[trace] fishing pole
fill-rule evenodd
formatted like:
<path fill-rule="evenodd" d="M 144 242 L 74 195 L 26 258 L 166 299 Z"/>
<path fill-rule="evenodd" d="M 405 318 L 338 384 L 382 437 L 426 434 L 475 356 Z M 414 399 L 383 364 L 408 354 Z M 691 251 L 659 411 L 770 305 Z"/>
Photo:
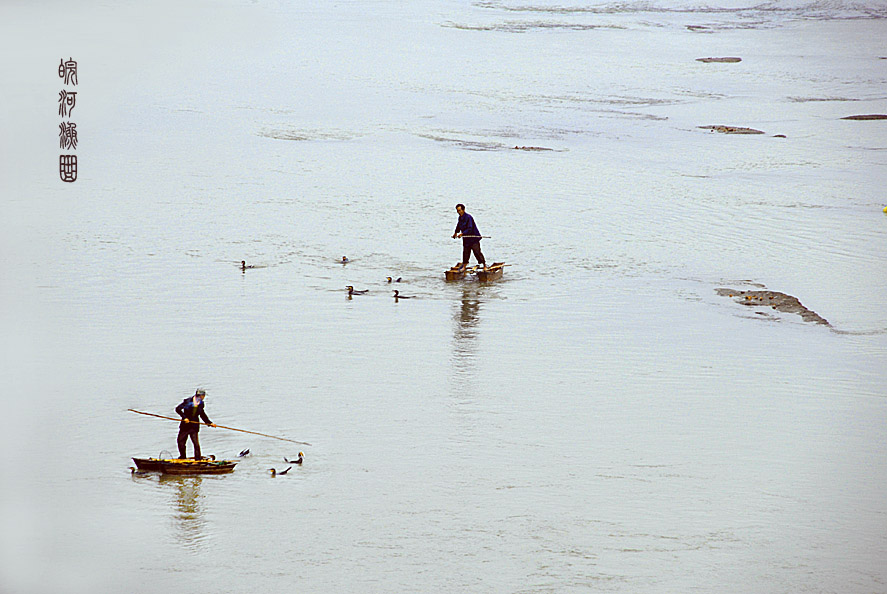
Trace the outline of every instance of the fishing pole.
<path fill-rule="evenodd" d="M 290 442 L 303 445 L 310 446 L 310 443 L 299 441 L 252 431 L 235 428 L 216 424 L 210 425 L 205 423 L 194 421 L 188 421 L 195 424 L 216 427 L 224 429 L 247 433 Z M 163 419 L 175 421 L 181 421 L 184 419 L 178 419 L 152 413 L 144 412 L 132 409 L 127 409 L 128 411 L 148 416 L 151 416 Z"/>

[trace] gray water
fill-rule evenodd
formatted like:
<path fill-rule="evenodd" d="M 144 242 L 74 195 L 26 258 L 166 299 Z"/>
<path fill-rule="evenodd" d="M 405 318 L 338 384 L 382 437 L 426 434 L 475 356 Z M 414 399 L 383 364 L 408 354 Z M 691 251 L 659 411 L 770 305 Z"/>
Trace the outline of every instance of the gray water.
<path fill-rule="evenodd" d="M 887 113 L 887 5 L 883 2 L 687 3 L 417 2 L 131 4 L 5 4 L 0 10 L 2 262 L 3 399 L 0 592 L 89 592 L 887 592 L 887 400 L 886 216 L 887 122 L 841 120 L 853 114 Z M 206 388 L 208 416 L 217 423 L 311 443 L 306 446 L 220 429 L 201 430 L 203 452 L 229 458 L 251 449 L 231 476 L 130 476 L 131 457 L 175 452 L 176 423 L 130 414 L 128 408 L 166 415 L 197 387 Z M 457 201 L 476 217 L 488 260 L 511 263 L 500 281 L 445 283 L 442 272 L 461 257 L 452 235 Z M 57 180 L 59 58 L 77 59 L 80 179 L 71 185 Z M 744 306 L 715 292 L 720 287 L 776 290 L 794 296 L 831 325 L 809 324 L 795 314 Z M 708 125 L 752 126 L 764 135 L 726 135 L 697 128 Z M 301 449 L 306 463 L 277 478 L 268 474 Z M 386 276 L 403 277 L 397 289 L 414 298 L 395 303 Z M 739 64 L 704 64 L 697 57 L 741 56 Z M 345 285 L 370 292 L 348 300 Z"/>

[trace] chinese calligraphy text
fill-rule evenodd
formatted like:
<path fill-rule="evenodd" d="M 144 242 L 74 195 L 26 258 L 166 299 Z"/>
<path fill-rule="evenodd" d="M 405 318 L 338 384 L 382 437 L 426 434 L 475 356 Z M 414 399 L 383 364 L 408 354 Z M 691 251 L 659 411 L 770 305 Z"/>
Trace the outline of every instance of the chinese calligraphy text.
<path fill-rule="evenodd" d="M 61 121 L 59 128 L 59 147 L 64 150 L 76 150 L 78 141 L 76 123 L 69 121 Z M 77 180 L 77 154 L 61 154 L 59 158 L 59 174 L 61 181 L 69 183 Z M 58 69 L 58 76 L 62 79 L 65 86 L 78 86 L 77 62 L 70 58 L 66 61 L 61 57 Z M 64 118 L 70 118 L 76 103 L 77 92 L 64 88 L 59 93 L 59 117 Z"/>

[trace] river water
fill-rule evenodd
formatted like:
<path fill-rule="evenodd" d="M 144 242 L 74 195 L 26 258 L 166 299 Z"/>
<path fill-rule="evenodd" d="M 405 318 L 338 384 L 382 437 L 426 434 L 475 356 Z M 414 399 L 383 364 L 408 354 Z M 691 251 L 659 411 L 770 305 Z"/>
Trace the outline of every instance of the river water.
<path fill-rule="evenodd" d="M 883 2 L 643 2 L 453 1 L 294 3 L 258 2 L 5 4 L 0 9 L 2 139 L 2 332 L 4 336 L 0 592 L 27 594 L 55 592 L 887 592 L 887 307 L 887 215 L 887 122 L 841 120 L 848 115 L 887 113 L 887 5 Z M 300 445 L 217 428 L 200 431 L 203 452 L 229 458 L 250 449 L 230 476 L 131 476 L 131 457 L 175 452 L 176 423 L 127 413 L 129 408 L 165 415 L 199 386 L 208 390 L 207 412 L 215 423 L 311 443 Z M 445 283 L 442 272 L 460 258 L 460 244 L 451 239 L 457 201 L 476 217 L 487 259 L 511 264 L 500 281 Z M 58 62 L 77 60 L 78 181 L 58 180 Z M 796 314 L 742 305 L 715 290 L 763 288 L 794 296 L 831 325 L 810 324 Z M 301 451 L 306 463 L 275 479 L 267 471 Z M 730 136 L 700 126 L 748 126 L 766 134 Z M 741 63 L 702 63 L 702 57 L 741 57 Z M 394 302 L 389 277 L 412 299 Z M 345 285 L 370 292 L 348 299 Z"/>

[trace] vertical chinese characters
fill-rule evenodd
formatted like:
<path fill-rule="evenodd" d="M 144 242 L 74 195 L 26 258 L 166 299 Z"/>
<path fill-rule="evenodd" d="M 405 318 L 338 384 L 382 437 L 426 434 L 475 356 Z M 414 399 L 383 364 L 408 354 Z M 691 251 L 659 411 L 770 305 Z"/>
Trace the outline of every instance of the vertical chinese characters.
<path fill-rule="evenodd" d="M 59 92 L 59 116 L 63 119 L 59 127 L 59 145 L 61 149 L 72 151 L 77 149 L 78 140 L 76 123 L 69 121 L 76 103 L 77 92 L 65 88 Z M 77 178 L 78 165 L 76 154 L 61 154 L 59 158 L 59 171 L 60 179 L 64 182 L 74 182 Z M 77 62 L 70 58 L 66 61 L 62 57 L 58 69 L 58 74 L 66 87 L 78 85 Z"/>

